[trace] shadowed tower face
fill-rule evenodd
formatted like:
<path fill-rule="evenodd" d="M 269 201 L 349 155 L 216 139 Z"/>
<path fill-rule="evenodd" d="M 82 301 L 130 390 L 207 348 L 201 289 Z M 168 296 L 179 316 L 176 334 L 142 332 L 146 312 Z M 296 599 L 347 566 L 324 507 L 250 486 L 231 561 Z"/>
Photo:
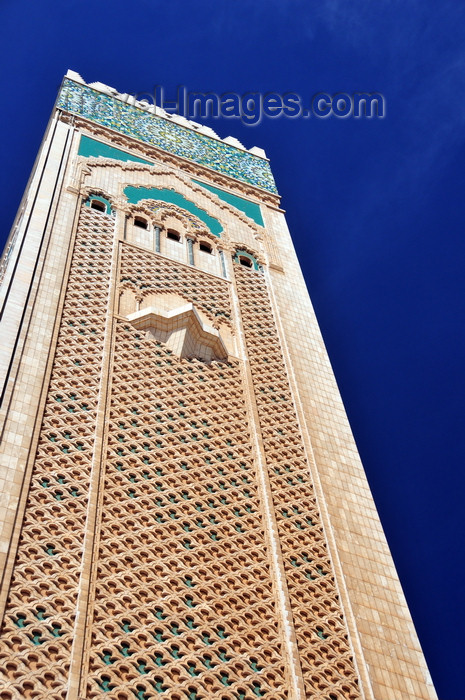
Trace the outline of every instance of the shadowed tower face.
<path fill-rule="evenodd" d="M 436 698 L 369 490 L 301 274 L 265 154 L 180 118 L 133 104 L 102 83 L 87 85 L 71 71 L 64 82 L 1 264 L 2 412 L 0 543 L 1 598 L 0 677 L 5 700 L 20 698 L 142 700 L 151 698 L 245 700 L 261 697 L 271 700 Z"/>

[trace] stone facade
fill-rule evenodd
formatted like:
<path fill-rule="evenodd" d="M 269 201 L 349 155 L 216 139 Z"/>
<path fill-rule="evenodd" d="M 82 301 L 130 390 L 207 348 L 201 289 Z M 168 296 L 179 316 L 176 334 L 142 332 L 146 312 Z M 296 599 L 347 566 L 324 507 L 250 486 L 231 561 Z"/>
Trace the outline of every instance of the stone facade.
<path fill-rule="evenodd" d="M 66 77 L 2 263 L 2 426 L 0 526 L 1 615 L 0 674 L 3 698 L 143 700 L 148 698 L 246 700 L 432 699 L 436 697 L 362 468 L 264 154 L 185 121 L 127 103 L 106 85 L 87 86 L 72 72 Z"/>

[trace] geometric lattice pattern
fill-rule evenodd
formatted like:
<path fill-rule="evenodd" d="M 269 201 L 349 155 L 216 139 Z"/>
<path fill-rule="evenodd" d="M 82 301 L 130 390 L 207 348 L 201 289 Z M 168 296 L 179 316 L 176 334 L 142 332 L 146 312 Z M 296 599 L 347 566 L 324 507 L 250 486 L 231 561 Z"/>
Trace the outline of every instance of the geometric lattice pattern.
<path fill-rule="evenodd" d="M 111 216 L 82 207 L 41 433 L 4 623 L 0 665 L 7 698 L 66 698 L 89 512 L 91 471 L 99 485 L 91 544 L 92 561 L 81 667 L 80 698 L 122 700 L 162 697 L 172 700 L 248 700 L 259 697 L 278 700 L 292 697 L 283 631 L 284 621 L 276 587 L 263 489 L 270 489 L 272 516 L 277 525 L 279 545 L 306 698 L 326 700 L 357 700 L 360 696 L 340 604 L 316 504 L 264 275 L 235 263 L 233 286 L 239 300 L 241 321 L 234 315 L 230 282 L 125 243 L 121 245 L 119 280 L 110 280 L 114 221 Z M 152 294 L 173 294 L 196 306 L 213 324 L 244 332 L 250 376 L 241 360 L 226 357 L 208 362 L 176 355 L 165 343 L 119 317 L 108 326 L 113 283 L 142 300 Z M 109 388 L 105 423 L 99 422 L 97 411 L 101 387 Z M 265 470 L 265 487 L 252 430 L 257 426 Z M 108 375 L 103 372 L 105 349 L 111 341 L 112 349 Z M 251 417 L 250 388 L 255 418 Z"/>
<path fill-rule="evenodd" d="M 10 592 L 3 624 L 0 651 L 0 678 L 2 682 L 2 698 L 65 698 L 83 548 L 91 466 L 95 444 L 97 399 L 101 376 L 105 318 L 107 314 L 111 243 L 113 238 L 113 219 L 84 207 L 82 211 L 64 306 L 63 314 L 41 432 Z"/>
<path fill-rule="evenodd" d="M 134 687 L 141 699 L 165 691 L 170 698 L 195 698 L 286 697 L 275 611 L 249 438 L 238 362 L 205 364 L 197 360 L 179 359 L 154 339 L 141 337 L 132 327 L 118 323 L 100 551 L 96 588 L 88 698 L 101 697 L 102 688 L 113 698 L 132 697 Z"/>
<path fill-rule="evenodd" d="M 348 698 L 354 700 L 360 696 L 344 623 L 327 553 L 327 548 L 303 451 L 302 440 L 289 389 L 287 376 L 264 277 L 236 266 L 236 278 L 244 329 L 254 386 L 254 390 L 284 564 L 306 693 L 306 698 Z"/>
<path fill-rule="evenodd" d="M 218 322 L 231 326 L 231 304 L 228 282 L 219 278 L 215 278 L 197 269 L 188 268 L 184 265 L 153 255 L 149 255 L 137 248 L 126 244 L 122 249 L 121 262 L 121 289 L 131 289 L 141 300 L 155 293 L 177 293 L 204 313 L 214 326 Z"/>

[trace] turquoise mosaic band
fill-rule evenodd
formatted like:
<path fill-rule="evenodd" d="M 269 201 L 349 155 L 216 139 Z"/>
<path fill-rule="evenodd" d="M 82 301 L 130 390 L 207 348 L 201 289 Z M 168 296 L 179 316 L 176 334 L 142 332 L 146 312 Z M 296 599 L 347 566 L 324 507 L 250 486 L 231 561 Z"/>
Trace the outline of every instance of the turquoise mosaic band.
<path fill-rule="evenodd" d="M 276 194 L 277 190 L 267 161 L 246 151 L 242 151 L 225 143 L 196 132 L 111 97 L 89 87 L 65 78 L 57 102 L 57 107 L 64 110 L 81 116 L 91 121 L 179 156 L 195 162 L 230 177 L 271 193 Z"/>

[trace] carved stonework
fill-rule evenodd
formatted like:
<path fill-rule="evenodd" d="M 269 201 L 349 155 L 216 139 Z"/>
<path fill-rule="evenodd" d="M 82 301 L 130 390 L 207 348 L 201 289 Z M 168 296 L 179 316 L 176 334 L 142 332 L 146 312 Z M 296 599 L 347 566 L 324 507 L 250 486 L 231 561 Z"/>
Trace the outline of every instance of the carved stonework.
<path fill-rule="evenodd" d="M 26 195 L 24 223 L 20 219 L 2 264 L 2 351 L 0 360 L 8 370 L 2 411 L 0 550 L 0 686 L 1 700 L 254 700 L 436 700 L 343 407 L 269 173 L 268 162 L 230 139 L 222 141 L 200 126 L 183 126 L 133 108 L 109 114 L 116 93 L 102 84 L 87 86 L 73 73 L 66 83 Z M 132 161 L 78 155 L 80 134 L 93 134 L 109 146 L 129 150 Z M 192 181 L 194 177 L 253 200 L 249 208 L 233 197 L 224 199 Z M 98 96 L 99 113 L 91 114 L 90 94 Z M 88 145 L 88 152 L 113 151 Z M 146 155 L 154 164 L 135 162 Z"/>
<path fill-rule="evenodd" d="M 150 306 L 131 314 L 127 318 L 136 329 L 145 331 L 147 336 L 163 342 L 169 348 L 180 357 L 195 357 L 202 361 L 209 362 L 213 360 L 223 360 L 227 358 L 228 352 L 218 330 L 203 323 L 198 314 L 193 304 L 188 304 L 169 310 L 165 310 Z"/>

